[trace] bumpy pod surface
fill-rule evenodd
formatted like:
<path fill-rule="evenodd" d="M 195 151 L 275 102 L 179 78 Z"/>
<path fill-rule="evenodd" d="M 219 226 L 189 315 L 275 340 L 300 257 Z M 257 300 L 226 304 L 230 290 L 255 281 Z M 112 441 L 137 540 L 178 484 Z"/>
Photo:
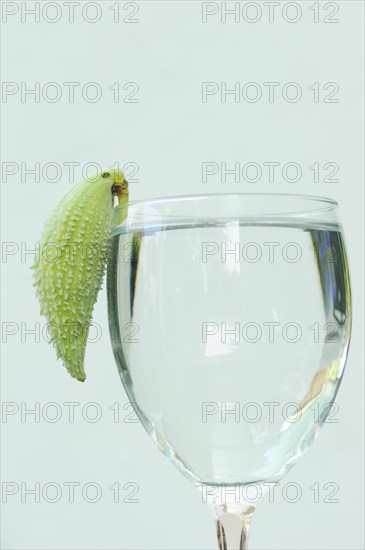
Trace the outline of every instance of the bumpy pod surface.
<path fill-rule="evenodd" d="M 81 381 L 85 381 L 84 361 L 87 339 L 92 317 L 93 310 L 102 282 L 105 269 L 108 240 L 113 214 L 113 194 L 118 195 L 119 203 L 123 204 L 128 201 L 128 185 L 121 171 L 109 170 L 79 183 L 64 196 L 49 218 L 44 227 L 41 239 L 39 261 L 33 265 L 36 294 L 41 307 L 41 314 L 47 318 L 49 334 L 56 350 L 57 358 L 61 358 L 70 375 Z"/>

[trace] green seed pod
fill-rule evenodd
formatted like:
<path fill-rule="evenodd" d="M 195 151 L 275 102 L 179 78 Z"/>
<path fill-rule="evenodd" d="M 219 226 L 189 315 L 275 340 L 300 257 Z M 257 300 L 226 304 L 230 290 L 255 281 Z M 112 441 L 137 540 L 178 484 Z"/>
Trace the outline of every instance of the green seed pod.
<path fill-rule="evenodd" d="M 119 204 L 128 203 L 128 185 L 122 171 L 110 170 L 99 174 L 87 181 L 80 182 L 64 196 L 46 223 L 41 237 L 39 261 L 33 265 L 36 294 L 41 306 L 41 314 L 47 318 L 49 332 L 57 353 L 57 358 L 61 358 L 70 375 L 81 381 L 85 381 L 84 362 L 86 344 L 94 306 L 101 286 L 105 269 L 109 233 L 112 224 L 114 195 L 118 196 Z"/>

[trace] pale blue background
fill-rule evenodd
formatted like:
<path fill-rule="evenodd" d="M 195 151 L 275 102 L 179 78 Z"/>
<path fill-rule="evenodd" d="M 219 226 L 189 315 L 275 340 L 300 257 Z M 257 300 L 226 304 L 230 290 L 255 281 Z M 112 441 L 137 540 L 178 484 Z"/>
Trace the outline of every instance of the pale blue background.
<path fill-rule="evenodd" d="M 139 182 L 131 185 L 131 199 L 205 192 L 287 192 L 327 195 L 339 201 L 349 251 L 354 303 L 354 329 L 346 375 L 338 397 L 339 424 L 328 424 L 312 449 L 284 480 L 300 483 L 304 494 L 297 504 L 286 503 L 280 494 L 273 505 L 263 499 L 253 520 L 251 549 L 364 549 L 362 526 L 363 508 L 363 336 L 362 289 L 363 267 L 362 77 L 363 3 L 355 1 L 340 2 L 339 24 L 314 24 L 308 2 L 300 2 L 304 16 L 297 24 L 288 24 L 279 16 L 271 25 L 266 18 L 255 24 L 220 23 L 219 15 L 202 24 L 200 2 L 139 2 L 139 24 L 113 24 L 109 2 L 102 2 L 103 17 L 98 24 L 88 24 L 77 16 L 74 24 L 22 23 L 17 15 L 3 25 L 3 81 L 28 82 L 99 81 L 106 95 L 98 104 L 82 102 L 35 103 L 31 100 L 22 104 L 16 96 L 3 105 L 3 161 L 34 163 L 97 162 L 106 168 L 117 161 L 139 163 Z M 2 480 L 20 483 L 77 481 L 83 484 L 93 480 L 102 486 L 104 495 L 98 504 L 88 504 L 78 497 L 73 505 L 62 498 L 58 504 L 23 502 L 16 495 L 3 505 L 3 549 L 206 549 L 215 547 L 214 529 L 207 506 L 202 504 L 198 492 L 167 462 L 138 424 L 113 423 L 109 406 L 116 402 L 127 403 L 114 363 L 107 330 L 106 295 L 102 292 L 95 310 L 95 320 L 103 327 L 102 339 L 88 347 L 86 359 L 88 381 L 82 385 L 71 379 L 57 361 L 51 347 L 30 337 L 23 344 L 18 334 L 3 345 L 2 397 L 4 401 L 39 403 L 72 401 L 101 403 L 104 420 L 90 425 L 77 415 L 74 423 L 21 422 L 18 414 L 2 424 Z M 69 186 L 67 173 L 55 184 L 14 177 L 2 183 L 3 241 L 26 242 L 29 247 L 38 240 L 44 219 Z M 212 101 L 201 103 L 201 81 L 239 82 L 297 81 L 306 89 L 306 98 L 296 104 L 262 101 L 256 104 Z M 218 178 L 201 181 L 201 162 L 299 162 L 309 176 L 294 185 L 278 180 L 274 183 L 220 183 Z M 28 268 L 33 257 L 22 263 L 19 253 L 3 264 L 3 322 L 42 323 Z M 314 103 L 307 89 L 314 82 L 337 81 L 340 87 L 339 104 Z M 340 165 L 339 184 L 315 183 L 307 167 L 315 162 L 333 161 Z M 115 82 L 138 82 L 140 103 L 113 103 L 108 87 Z M 114 503 L 109 488 L 115 481 L 139 483 L 139 504 Z M 309 488 L 314 482 L 339 484 L 338 504 L 322 503 L 313 502 L 313 492 Z"/>

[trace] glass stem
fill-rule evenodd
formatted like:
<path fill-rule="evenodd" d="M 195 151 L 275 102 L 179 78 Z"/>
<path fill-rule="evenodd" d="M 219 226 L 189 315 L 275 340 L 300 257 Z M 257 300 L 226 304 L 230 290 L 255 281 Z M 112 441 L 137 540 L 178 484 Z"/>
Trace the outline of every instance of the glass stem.
<path fill-rule="evenodd" d="M 248 510 L 238 506 L 236 510 L 232 505 L 225 505 L 212 507 L 213 517 L 215 517 L 217 538 L 218 546 L 218 550 L 248 550 L 248 537 L 251 518 L 254 510 L 252 505 Z"/>
<path fill-rule="evenodd" d="M 255 484 L 256 498 L 249 501 L 244 497 L 244 494 L 248 495 L 247 490 L 248 486 L 220 487 L 217 495 L 217 488 L 210 487 L 206 492 L 207 496 L 206 502 L 208 502 L 215 521 L 218 546 L 218 550 L 247 550 L 249 530 L 253 514 L 260 499 L 267 489 L 259 484 Z"/>

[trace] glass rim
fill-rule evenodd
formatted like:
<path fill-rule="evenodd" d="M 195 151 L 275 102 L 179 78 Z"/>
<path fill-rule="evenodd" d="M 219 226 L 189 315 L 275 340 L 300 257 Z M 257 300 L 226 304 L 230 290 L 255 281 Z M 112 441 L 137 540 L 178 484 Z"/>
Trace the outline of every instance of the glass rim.
<path fill-rule="evenodd" d="M 208 199 L 212 198 L 217 199 L 218 197 L 230 199 L 236 197 L 237 199 L 250 198 L 269 198 L 286 200 L 284 199 L 294 199 L 302 201 L 310 201 L 314 203 L 322 204 L 322 207 L 314 208 L 311 212 L 320 211 L 326 211 L 334 209 L 338 206 L 338 202 L 332 198 L 314 195 L 298 194 L 293 193 L 253 192 L 247 193 L 211 193 L 184 195 L 177 195 L 157 197 L 155 198 L 131 201 L 123 205 L 117 205 L 114 210 L 122 211 L 130 207 L 147 206 L 151 204 L 160 204 L 176 202 L 183 202 Z M 329 205 L 323 208 L 323 204 Z"/>

